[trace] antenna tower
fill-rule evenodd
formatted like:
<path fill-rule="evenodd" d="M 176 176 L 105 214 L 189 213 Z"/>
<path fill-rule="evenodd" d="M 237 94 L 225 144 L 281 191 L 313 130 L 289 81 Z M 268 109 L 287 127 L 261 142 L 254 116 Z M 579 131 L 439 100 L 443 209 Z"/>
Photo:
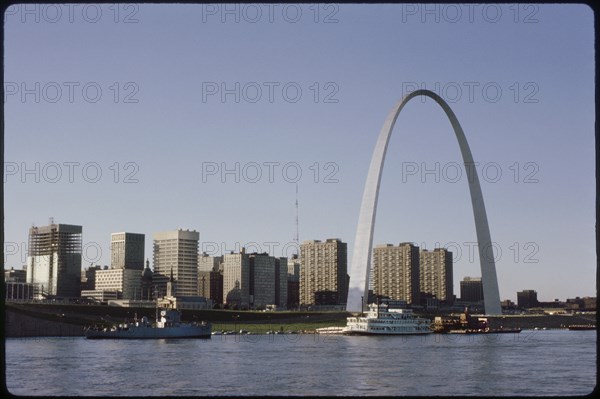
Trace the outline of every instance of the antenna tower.
<path fill-rule="evenodd" d="M 297 254 L 298 256 L 299 240 L 299 224 L 298 205 L 298 184 L 296 181 L 296 195 L 295 202 L 296 218 L 295 223 L 296 221 L 296 230 L 294 239 L 297 245 L 296 248 Z"/>

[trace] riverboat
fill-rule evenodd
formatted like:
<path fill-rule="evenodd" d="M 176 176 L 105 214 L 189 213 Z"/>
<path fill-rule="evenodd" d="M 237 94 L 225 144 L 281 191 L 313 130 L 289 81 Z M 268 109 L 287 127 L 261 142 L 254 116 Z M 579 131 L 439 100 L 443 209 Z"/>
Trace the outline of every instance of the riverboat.
<path fill-rule="evenodd" d="M 596 330 L 596 325 L 591 325 L 591 324 L 589 325 L 569 325 L 568 328 L 570 330 Z"/>
<path fill-rule="evenodd" d="M 369 309 L 365 316 L 351 317 L 347 317 L 347 324 L 343 330 L 343 334 L 348 335 L 402 335 L 429 334 L 433 332 L 430 328 L 430 320 L 418 317 L 414 315 L 411 309 L 399 309 L 389 308 L 387 303 L 374 303 L 369 305 Z"/>

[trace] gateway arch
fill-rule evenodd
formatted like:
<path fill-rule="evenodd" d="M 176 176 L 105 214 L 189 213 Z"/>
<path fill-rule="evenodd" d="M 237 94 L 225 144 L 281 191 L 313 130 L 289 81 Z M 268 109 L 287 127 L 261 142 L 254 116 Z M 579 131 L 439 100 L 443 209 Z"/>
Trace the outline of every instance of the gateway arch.
<path fill-rule="evenodd" d="M 347 306 L 347 311 L 360 311 L 362 307 L 361 298 L 366 303 L 368 295 L 368 278 L 372 253 L 373 235 L 381 176 L 388 143 L 397 118 L 404 106 L 412 99 L 419 96 L 425 96 L 431 98 L 441 106 L 450 121 L 459 144 L 468 179 L 477 237 L 484 298 L 485 313 L 490 315 L 501 314 L 501 309 L 496 271 L 492 248 L 492 243 L 481 188 L 471 152 L 463 131 L 455 115 L 449 106 L 440 96 L 429 90 L 418 90 L 408 94 L 394 106 L 385 121 L 378 138 L 372 158 L 364 190 L 355 239 L 348 295 Z"/>

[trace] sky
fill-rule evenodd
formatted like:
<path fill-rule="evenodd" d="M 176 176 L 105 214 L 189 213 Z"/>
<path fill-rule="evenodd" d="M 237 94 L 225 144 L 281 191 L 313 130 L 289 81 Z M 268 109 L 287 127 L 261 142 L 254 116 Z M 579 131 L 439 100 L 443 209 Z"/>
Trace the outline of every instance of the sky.
<path fill-rule="evenodd" d="M 4 16 L 4 190 L 4 268 L 20 268 L 26 263 L 28 228 L 55 223 L 83 225 L 83 266 L 110 264 L 110 233 L 125 231 L 146 234 L 146 255 L 152 263 L 152 234 L 179 228 L 199 231 L 201 251 L 216 255 L 243 247 L 284 257 L 295 252 L 297 195 L 299 240 L 338 238 L 348 243 L 348 273 L 365 180 L 377 136 L 390 109 L 406 94 L 418 88 L 433 90 L 449 103 L 464 129 L 479 173 L 494 249 L 501 298 L 516 301 L 516 291 L 535 289 L 542 301 L 596 295 L 595 212 L 593 11 L 585 5 L 542 4 L 484 5 L 364 4 L 34 5 L 11 5 Z M 454 291 L 460 297 L 459 283 L 465 276 L 480 277 L 474 222 L 465 171 L 456 139 L 443 111 L 433 101 L 416 98 L 405 107 L 396 124 L 388 148 L 380 189 L 374 244 L 412 242 L 428 250 L 444 246 L 454 253 Z"/>

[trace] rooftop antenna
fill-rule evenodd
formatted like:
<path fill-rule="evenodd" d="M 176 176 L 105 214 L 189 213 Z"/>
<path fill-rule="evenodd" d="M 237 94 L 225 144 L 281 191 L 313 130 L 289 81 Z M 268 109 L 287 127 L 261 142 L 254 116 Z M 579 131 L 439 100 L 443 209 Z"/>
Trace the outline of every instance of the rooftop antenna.
<path fill-rule="evenodd" d="M 51 225 L 55 223 L 54 220 L 53 216 L 52 218 L 51 216 L 49 219 L 49 224 Z"/>
<path fill-rule="evenodd" d="M 296 195 L 295 202 L 296 218 L 295 223 L 296 221 L 296 230 L 294 239 L 296 243 L 296 255 L 298 255 L 299 241 L 299 225 L 298 204 L 298 182 L 296 182 Z"/>

